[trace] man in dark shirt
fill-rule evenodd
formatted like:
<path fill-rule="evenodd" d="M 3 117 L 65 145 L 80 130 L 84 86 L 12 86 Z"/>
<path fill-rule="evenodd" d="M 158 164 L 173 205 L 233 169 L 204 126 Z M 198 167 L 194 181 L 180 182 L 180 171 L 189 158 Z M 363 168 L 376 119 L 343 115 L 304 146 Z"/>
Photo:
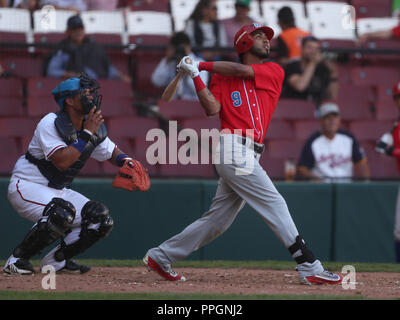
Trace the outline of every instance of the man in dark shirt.
<path fill-rule="evenodd" d="M 50 77 L 63 78 L 75 77 L 83 71 L 92 78 L 96 79 L 100 78 L 107 79 L 119 79 L 130 83 L 130 77 L 122 73 L 113 66 L 110 61 L 103 48 L 92 39 L 86 36 L 82 19 L 78 14 L 68 19 L 66 32 L 67 38 L 61 41 L 57 50 L 51 57 L 47 66 L 46 75 Z"/>
<path fill-rule="evenodd" d="M 284 98 L 288 98 L 309 100 L 313 100 L 318 105 L 324 100 L 333 100 L 337 98 L 338 89 L 337 78 L 337 72 L 336 67 L 331 61 L 323 60 L 319 40 L 312 36 L 306 36 L 302 42 L 302 51 L 301 58 L 286 65 L 285 70 L 284 90 L 282 96 Z"/>

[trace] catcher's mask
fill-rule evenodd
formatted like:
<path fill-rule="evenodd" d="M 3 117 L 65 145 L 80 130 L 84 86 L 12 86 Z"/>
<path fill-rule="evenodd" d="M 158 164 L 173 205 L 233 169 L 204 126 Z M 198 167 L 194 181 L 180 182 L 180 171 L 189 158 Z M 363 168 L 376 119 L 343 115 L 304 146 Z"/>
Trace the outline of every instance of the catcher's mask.
<path fill-rule="evenodd" d="M 94 79 L 90 78 L 86 73 L 82 73 L 78 78 L 70 78 L 62 82 L 51 92 L 53 95 L 55 100 L 63 111 L 64 106 L 64 102 L 66 98 L 70 97 L 74 97 L 75 95 L 79 94 L 81 102 L 83 106 L 84 113 L 88 114 L 93 107 L 96 106 L 96 110 L 100 109 L 101 104 L 102 100 L 102 96 L 97 92 L 100 87 L 99 83 Z M 90 89 L 88 93 L 86 89 Z"/>

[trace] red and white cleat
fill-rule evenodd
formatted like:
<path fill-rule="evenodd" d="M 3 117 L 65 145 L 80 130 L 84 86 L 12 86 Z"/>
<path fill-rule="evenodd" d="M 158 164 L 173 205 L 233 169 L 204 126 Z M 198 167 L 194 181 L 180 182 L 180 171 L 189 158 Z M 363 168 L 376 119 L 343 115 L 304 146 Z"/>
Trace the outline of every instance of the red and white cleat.
<path fill-rule="evenodd" d="M 331 271 L 324 270 L 324 271 L 319 274 L 318 274 L 311 276 L 300 277 L 300 282 L 304 284 L 339 284 L 342 282 L 343 278 L 341 275 L 330 272 Z"/>
<path fill-rule="evenodd" d="M 185 281 L 186 279 L 185 277 L 179 274 L 178 274 L 174 271 L 173 270 L 170 265 L 164 267 L 158 263 L 153 259 L 146 254 L 144 258 L 143 259 L 144 264 L 150 269 L 154 270 L 156 272 L 161 276 L 167 280 L 170 281 Z"/>

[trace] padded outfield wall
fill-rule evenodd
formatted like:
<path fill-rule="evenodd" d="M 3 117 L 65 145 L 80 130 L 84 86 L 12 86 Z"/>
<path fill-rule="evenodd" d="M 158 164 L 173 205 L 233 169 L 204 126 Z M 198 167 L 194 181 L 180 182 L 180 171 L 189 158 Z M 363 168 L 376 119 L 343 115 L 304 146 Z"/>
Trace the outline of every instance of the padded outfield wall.
<path fill-rule="evenodd" d="M 395 203 L 399 184 L 395 182 L 376 182 L 341 184 L 330 184 L 297 182 L 291 183 L 277 182 L 277 188 L 285 198 L 297 227 L 317 257 L 325 261 L 394 262 L 393 231 Z M 141 259 L 147 249 L 156 245 L 179 232 L 208 209 L 217 186 L 217 181 L 185 180 L 153 180 L 151 189 L 148 193 L 132 192 L 111 188 L 112 179 L 76 179 L 73 188 L 93 200 L 102 201 L 109 207 L 115 222 L 115 228 L 109 236 L 80 256 L 86 258 L 127 259 Z M 290 260 L 290 255 L 262 219 L 253 209 L 246 205 L 232 225 L 230 229 L 213 242 L 191 255 L 188 259 L 197 260 Z M 20 217 L 12 208 L 7 199 L 8 178 L 2 178 L 0 182 L 0 205 L 2 217 L 0 227 L 0 259 L 6 259 L 14 248 L 22 239 L 32 224 Z"/>

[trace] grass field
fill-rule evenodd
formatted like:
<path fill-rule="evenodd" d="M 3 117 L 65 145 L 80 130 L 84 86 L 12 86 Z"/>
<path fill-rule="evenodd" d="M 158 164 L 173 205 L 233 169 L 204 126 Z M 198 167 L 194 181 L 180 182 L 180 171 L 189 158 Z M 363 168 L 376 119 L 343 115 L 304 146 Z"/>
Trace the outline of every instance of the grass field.
<path fill-rule="evenodd" d="M 360 293 L 350 296 L 325 293 L 317 294 L 310 292 L 307 294 L 229 294 L 201 293 L 182 293 L 160 292 L 129 292 L 125 293 L 117 292 L 92 292 L 88 291 L 60 292 L 38 291 L 4 290 L 4 287 L 0 287 L 0 300 L 305 300 L 352 300 L 369 299 Z M 200 268 L 205 269 L 209 268 L 225 270 L 226 269 L 288 270 L 293 271 L 295 264 L 291 261 L 182 261 L 173 266 L 177 268 Z M 329 262 L 323 264 L 326 268 L 333 271 L 340 272 L 344 265 L 352 265 L 358 272 L 369 273 L 381 272 L 388 273 L 400 273 L 400 264 L 367 263 L 345 262 Z M 143 266 L 141 260 L 79 260 L 81 263 L 96 267 L 134 268 Z M 39 261 L 32 261 L 35 267 L 39 266 Z M 0 261 L 3 266 L 5 261 Z"/>

